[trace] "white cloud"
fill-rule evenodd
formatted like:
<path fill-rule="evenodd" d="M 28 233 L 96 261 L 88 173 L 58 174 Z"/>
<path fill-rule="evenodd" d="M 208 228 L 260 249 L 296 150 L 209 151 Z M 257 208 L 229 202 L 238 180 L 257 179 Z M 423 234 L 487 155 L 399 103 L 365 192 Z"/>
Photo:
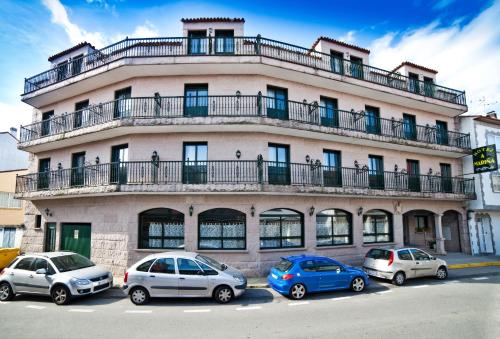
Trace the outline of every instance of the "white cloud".
<path fill-rule="evenodd" d="M 434 22 L 426 26 L 405 33 L 391 32 L 374 41 L 370 47 L 371 52 L 371 64 L 386 69 L 392 69 L 403 61 L 409 61 L 438 70 L 438 84 L 458 89 L 465 89 L 470 113 L 483 113 L 484 108 L 479 99 L 484 97 L 487 103 L 498 102 L 486 107 L 486 111 L 494 109 L 500 111 L 500 78 L 498 72 L 500 61 L 500 26 L 497 21 L 500 16 L 500 0 L 497 0 L 492 6 L 488 8 L 466 25 L 461 27 L 458 21 L 449 27 L 444 28 L 440 27 L 438 22 Z"/>
<path fill-rule="evenodd" d="M 146 22 L 142 25 L 138 25 L 132 33 L 128 35 L 124 34 L 121 33 L 113 36 L 110 40 L 114 42 L 119 41 L 123 39 L 128 36 L 130 38 L 144 38 L 157 37 L 159 36 L 159 32 L 156 26 L 149 21 L 147 19 Z"/>
<path fill-rule="evenodd" d="M 439 0 L 433 7 L 433 9 L 438 10 L 444 9 L 456 1 L 454 0 Z"/>
<path fill-rule="evenodd" d="M 32 107 L 24 103 L 20 102 L 15 104 L 11 104 L 0 102 L 0 132 L 9 131 L 10 127 L 14 127 L 18 129 L 18 136 L 19 132 L 20 125 L 26 125 L 31 123 L 32 113 Z"/>
<path fill-rule="evenodd" d="M 355 35 L 356 31 L 352 30 L 351 30 L 344 35 L 339 38 L 339 42 L 340 41 L 347 43 L 353 43 L 355 40 Z"/>

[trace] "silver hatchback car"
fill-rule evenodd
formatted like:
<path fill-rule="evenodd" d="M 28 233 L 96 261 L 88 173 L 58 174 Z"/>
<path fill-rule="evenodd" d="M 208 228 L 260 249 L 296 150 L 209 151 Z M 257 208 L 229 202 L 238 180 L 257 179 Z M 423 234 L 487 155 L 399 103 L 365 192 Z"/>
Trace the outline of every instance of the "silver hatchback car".
<path fill-rule="evenodd" d="M 218 303 L 226 303 L 243 294 L 246 288 L 247 280 L 241 272 L 204 255 L 191 252 L 165 252 L 148 256 L 132 266 L 125 273 L 123 290 L 135 305 L 141 305 L 147 303 L 151 297 L 213 297 Z"/>
<path fill-rule="evenodd" d="M 447 264 L 445 261 L 435 257 L 417 248 L 400 248 L 396 249 L 390 248 L 372 248 L 366 255 L 364 261 L 363 268 L 366 273 L 371 276 L 392 280 L 394 284 L 400 286 L 404 284 L 407 279 L 429 276 L 433 276 L 439 279 L 446 279 L 448 275 Z"/>
<path fill-rule="evenodd" d="M 17 294 L 49 295 L 57 305 L 63 305 L 68 303 L 72 297 L 94 294 L 109 289 L 113 283 L 113 276 L 109 271 L 96 265 L 84 256 L 70 252 L 49 252 L 19 256 L 0 272 L 0 301 L 9 301 Z"/>

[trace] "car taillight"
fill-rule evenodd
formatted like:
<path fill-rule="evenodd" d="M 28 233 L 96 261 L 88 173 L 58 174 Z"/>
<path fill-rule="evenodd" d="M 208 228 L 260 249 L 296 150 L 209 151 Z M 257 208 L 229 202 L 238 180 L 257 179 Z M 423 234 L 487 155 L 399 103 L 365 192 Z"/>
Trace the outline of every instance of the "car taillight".
<path fill-rule="evenodd" d="M 388 266 L 392 265 L 392 264 L 394 260 L 394 252 L 390 251 L 392 252 L 388 252 L 390 253 L 389 256 Z"/>
<path fill-rule="evenodd" d="M 295 276 L 292 274 L 285 274 L 282 276 L 282 280 L 289 280 L 293 278 Z"/>
<path fill-rule="evenodd" d="M 4 274 L 5 270 L 6 269 L 2 269 L 0 272 L 0 276 Z"/>
<path fill-rule="evenodd" d="M 128 279 L 128 272 L 125 272 L 124 279 L 124 283 L 127 283 Z"/>

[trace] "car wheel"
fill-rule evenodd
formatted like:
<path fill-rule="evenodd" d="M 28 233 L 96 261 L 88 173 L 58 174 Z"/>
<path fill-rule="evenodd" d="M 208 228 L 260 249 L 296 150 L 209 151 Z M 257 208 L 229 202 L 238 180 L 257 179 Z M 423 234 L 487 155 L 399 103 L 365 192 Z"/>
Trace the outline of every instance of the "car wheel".
<path fill-rule="evenodd" d="M 351 289 L 355 292 L 359 292 L 363 291 L 365 287 L 365 283 L 362 277 L 357 277 L 351 281 Z"/>
<path fill-rule="evenodd" d="M 214 297 L 217 302 L 223 304 L 227 303 L 231 301 L 233 297 L 233 292 L 230 287 L 225 286 L 221 286 L 216 289 L 216 290 L 214 294 Z"/>
<path fill-rule="evenodd" d="M 53 288 L 51 292 L 51 296 L 53 300 L 54 303 L 58 305 L 65 305 L 69 303 L 71 296 L 69 289 L 65 286 L 61 285 L 57 285 L 57 286 Z"/>
<path fill-rule="evenodd" d="M 439 267 L 436 274 L 436 278 L 440 280 L 442 280 L 446 279 L 448 275 L 446 267 L 440 266 L 442 267 Z"/>
<path fill-rule="evenodd" d="M 300 283 L 296 283 L 298 284 L 293 285 L 290 290 L 290 295 L 292 299 L 298 300 L 304 298 L 306 294 L 306 289 L 304 285 Z"/>
<path fill-rule="evenodd" d="M 149 294 L 147 290 L 145 288 L 141 287 L 135 287 L 130 293 L 130 300 L 136 305 L 143 305 L 149 302 Z"/>
<path fill-rule="evenodd" d="M 405 283 L 406 278 L 404 273 L 402 272 L 397 272 L 394 276 L 392 281 L 394 285 L 401 286 Z"/>
<path fill-rule="evenodd" d="M 14 294 L 10 285 L 10 284 L 5 282 L 5 283 L 0 284 L 0 301 L 8 301 L 13 299 L 15 295 Z"/>

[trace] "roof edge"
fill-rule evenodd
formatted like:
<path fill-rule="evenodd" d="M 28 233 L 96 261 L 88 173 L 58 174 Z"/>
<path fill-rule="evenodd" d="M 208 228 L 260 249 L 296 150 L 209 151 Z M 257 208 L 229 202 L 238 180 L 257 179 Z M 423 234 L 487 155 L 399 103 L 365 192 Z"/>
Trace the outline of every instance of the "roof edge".
<path fill-rule="evenodd" d="M 365 48 L 361 47 L 351 44 L 335 39 L 324 36 L 319 36 L 316 40 L 311 47 L 311 49 L 314 49 L 321 40 L 335 44 L 345 47 L 354 49 L 364 53 L 370 54 L 370 50 L 369 50 Z"/>

